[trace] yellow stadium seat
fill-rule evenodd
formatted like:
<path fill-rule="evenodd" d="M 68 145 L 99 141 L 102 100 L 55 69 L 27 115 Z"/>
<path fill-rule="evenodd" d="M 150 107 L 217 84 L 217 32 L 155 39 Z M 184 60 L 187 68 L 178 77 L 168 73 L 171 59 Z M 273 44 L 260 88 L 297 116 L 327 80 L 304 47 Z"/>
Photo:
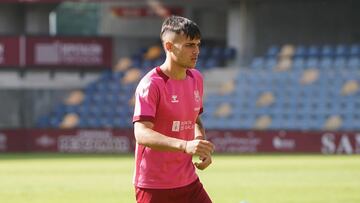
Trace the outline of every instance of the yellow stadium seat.
<path fill-rule="evenodd" d="M 83 102 L 85 96 L 83 92 L 79 90 L 75 90 L 77 91 L 72 91 L 69 96 L 65 99 L 64 103 L 67 105 L 77 105 Z"/>
<path fill-rule="evenodd" d="M 121 72 L 125 71 L 130 68 L 132 64 L 132 60 L 131 59 L 127 57 L 124 57 L 120 59 L 119 60 L 116 65 L 115 65 L 113 69 L 115 73 L 116 72 Z"/>
<path fill-rule="evenodd" d="M 317 81 L 319 77 L 319 73 L 318 69 L 317 69 L 311 68 L 313 69 L 309 69 L 303 72 L 302 77 L 300 79 L 300 84 L 304 85 L 308 85 L 313 83 Z"/>
<path fill-rule="evenodd" d="M 264 115 L 258 118 L 257 119 L 255 123 L 253 128 L 257 130 L 264 130 L 268 129 L 272 122 L 272 121 L 271 117 L 267 115 Z"/>
<path fill-rule="evenodd" d="M 141 76 L 141 72 L 140 70 L 136 68 L 132 68 L 127 71 L 126 72 L 121 82 L 123 84 L 131 84 L 136 82 L 140 80 Z"/>
<path fill-rule="evenodd" d="M 60 128 L 65 129 L 73 128 L 76 127 L 79 121 L 79 116 L 77 114 L 73 113 L 69 113 L 64 116 L 63 120 L 60 125 Z"/>
<path fill-rule="evenodd" d="M 324 130 L 336 130 L 340 128 L 342 124 L 342 118 L 338 115 L 333 115 L 329 117 L 326 121 L 323 127 Z"/>
<path fill-rule="evenodd" d="M 229 116 L 230 116 L 232 109 L 231 105 L 228 103 L 223 103 L 219 105 L 214 113 L 214 117 L 215 116 L 219 118 L 225 118 Z"/>
<path fill-rule="evenodd" d="M 341 94 L 345 96 L 352 95 L 358 92 L 359 90 L 359 83 L 355 80 L 348 80 L 343 86 L 341 92 Z"/>
<path fill-rule="evenodd" d="M 263 93 L 259 96 L 259 97 L 256 102 L 256 106 L 261 107 L 268 106 L 274 103 L 275 102 L 275 98 L 272 92 L 265 92 Z"/>

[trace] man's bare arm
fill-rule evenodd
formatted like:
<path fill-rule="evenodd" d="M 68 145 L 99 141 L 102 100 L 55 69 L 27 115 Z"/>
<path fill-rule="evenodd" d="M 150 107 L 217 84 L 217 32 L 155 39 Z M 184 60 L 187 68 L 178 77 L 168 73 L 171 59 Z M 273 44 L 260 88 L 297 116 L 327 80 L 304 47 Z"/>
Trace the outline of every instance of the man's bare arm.
<path fill-rule="evenodd" d="M 195 124 L 195 139 L 197 139 L 206 140 L 205 129 L 201 120 L 200 116 L 198 116 Z"/>
<path fill-rule="evenodd" d="M 200 116 L 198 116 L 196 121 L 195 128 L 195 139 L 202 140 L 206 140 L 205 129 L 202 123 Z M 201 161 L 202 162 L 198 162 L 194 163 L 197 168 L 201 170 L 203 170 L 207 168 L 212 162 L 211 154 L 214 150 L 214 144 L 211 152 L 205 156 L 199 156 L 199 158 Z"/>
<path fill-rule="evenodd" d="M 204 157 L 209 155 L 213 150 L 213 144 L 205 140 L 195 140 L 187 141 L 180 139 L 175 138 L 164 135 L 153 130 L 153 123 L 145 121 L 139 121 L 134 124 L 134 131 L 137 144 L 143 145 L 150 148 L 162 151 L 181 151 L 189 154 L 196 155 Z"/>

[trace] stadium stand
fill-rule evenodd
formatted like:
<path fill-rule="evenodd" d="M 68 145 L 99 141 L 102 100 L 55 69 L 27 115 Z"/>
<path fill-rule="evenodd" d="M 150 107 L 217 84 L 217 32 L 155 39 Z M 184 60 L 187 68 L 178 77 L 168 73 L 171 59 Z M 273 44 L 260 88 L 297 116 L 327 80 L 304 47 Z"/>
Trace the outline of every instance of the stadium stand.
<path fill-rule="evenodd" d="M 240 70 L 236 79 L 236 90 L 225 95 L 220 100 L 219 97 L 222 93 L 207 96 L 205 104 L 206 109 L 203 119 L 208 128 L 233 129 L 256 129 L 263 130 L 267 129 L 308 130 L 354 130 L 359 129 L 360 117 L 360 100 L 359 85 L 360 77 L 359 44 L 346 45 L 340 44 L 336 46 L 330 45 L 319 46 L 315 45 L 306 46 L 302 45 L 296 46 L 287 44 L 281 47 L 276 45 L 270 46 L 264 56 L 254 58 L 250 64 L 250 68 Z M 219 116 L 219 112 L 224 112 Z"/>
<path fill-rule="evenodd" d="M 37 120 L 37 127 L 42 128 L 99 128 L 103 127 L 108 128 L 124 128 L 133 126 L 131 121 L 134 103 L 133 96 L 137 83 L 144 74 L 153 67 L 162 63 L 164 57 L 160 46 L 149 46 L 151 47 L 141 49 L 130 58 L 122 58 L 115 66 L 113 70 L 104 71 L 99 78 L 88 85 L 83 89 L 74 91 L 60 104 L 47 115 L 45 115 Z M 228 61 L 232 60 L 235 56 L 235 51 L 233 48 L 215 47 L 207 47 L 203 48 L 207 54 L 201 58 L 200 63 L 206 64 L 201 70 L 208 70 L 217 66 L 225 66 Z M 224 90 L 225 93 L 232 88 L 230 83 Z"/>
<path fill-rule="evenodd" d="M 344 45 L 297 45 L 287 44 L 281 47 L 277 45 L 270 46 L 264 56 L 254 57 L 248 68 L 239 70 L 235 78 L 227 81 L 215 92 L 206 93 L 204 104 L 205 109 L 203 119 L 207 129 L 244 129 L 273 130 L 277 129 L 296 130 L 359 130 L 360 116 L 360 44 Z M 131 127 L 132 102 L 132 96 L 137 82 L 145 71 L 159 63 L 163 57 L 157 46 L 148 48 L 141 50 L 130 58 L 123 58 L 112 71 L 104 72 L 101 77 L 77 93 L 78 100 L 70 99 L 57 107 L 51 114 L 39 119 L 38 127 L 56 127 L 66 128 L 79 127 L 83 128 L 112 127 L 116 128 Z M 216 47 L 204 47 L 198 65 L 205 72 L 218 65 L 223 66 L 234 56 L 235 50 Z"/>

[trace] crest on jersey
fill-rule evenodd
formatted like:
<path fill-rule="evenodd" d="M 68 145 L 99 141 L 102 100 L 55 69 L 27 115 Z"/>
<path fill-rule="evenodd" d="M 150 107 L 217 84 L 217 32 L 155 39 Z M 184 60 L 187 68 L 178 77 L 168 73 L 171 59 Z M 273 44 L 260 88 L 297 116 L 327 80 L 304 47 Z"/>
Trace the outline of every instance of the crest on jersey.
<path fill-rule="evenodd" d="M 198 90 L 194 90 L 194 98 L 196 102 L 200 102 L 200 95 Z"/>
<path fill-rule="evenodd" d="M 178 103 L 179 101 L 177 97 L 177 95 L 172 95 L 172 97 L 170 98 L 172 98 L 171 102 L 174 103 Z"/>

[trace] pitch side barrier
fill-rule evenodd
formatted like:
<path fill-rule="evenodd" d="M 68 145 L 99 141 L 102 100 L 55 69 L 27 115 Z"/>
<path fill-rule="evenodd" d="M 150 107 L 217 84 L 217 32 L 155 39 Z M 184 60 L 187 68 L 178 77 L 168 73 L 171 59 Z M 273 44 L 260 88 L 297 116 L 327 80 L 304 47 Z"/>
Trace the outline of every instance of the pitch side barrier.
<path fill-rule="evenodd" d="M 54 37 L 50 36 L 0 36 L 0 68 L 34 68 L 32 67 L 41 68 L 71 69 L 75 68 L 90 69 L 88 68 L 104 69 L 112 67 L 112 37 L 100 37 L 68 36 L 58 36 Z"/>
<path fill-rule="evenodd" d="M 360 132 L 346 132 L 314 131 L 256 131 L 234 130 L 207 130 L 207 137 L 216 145 L 216 153 L 307 153 L 330 154 L 360 154 Z M 0 152 L 50 152 L 73 153 L 130 153 L 134 152 L 135 140 L 134 141 L 133 129 L 73 129 L 69 130 L 49 129 L 27 129 L 25 130 L 0 130 Z"/>

